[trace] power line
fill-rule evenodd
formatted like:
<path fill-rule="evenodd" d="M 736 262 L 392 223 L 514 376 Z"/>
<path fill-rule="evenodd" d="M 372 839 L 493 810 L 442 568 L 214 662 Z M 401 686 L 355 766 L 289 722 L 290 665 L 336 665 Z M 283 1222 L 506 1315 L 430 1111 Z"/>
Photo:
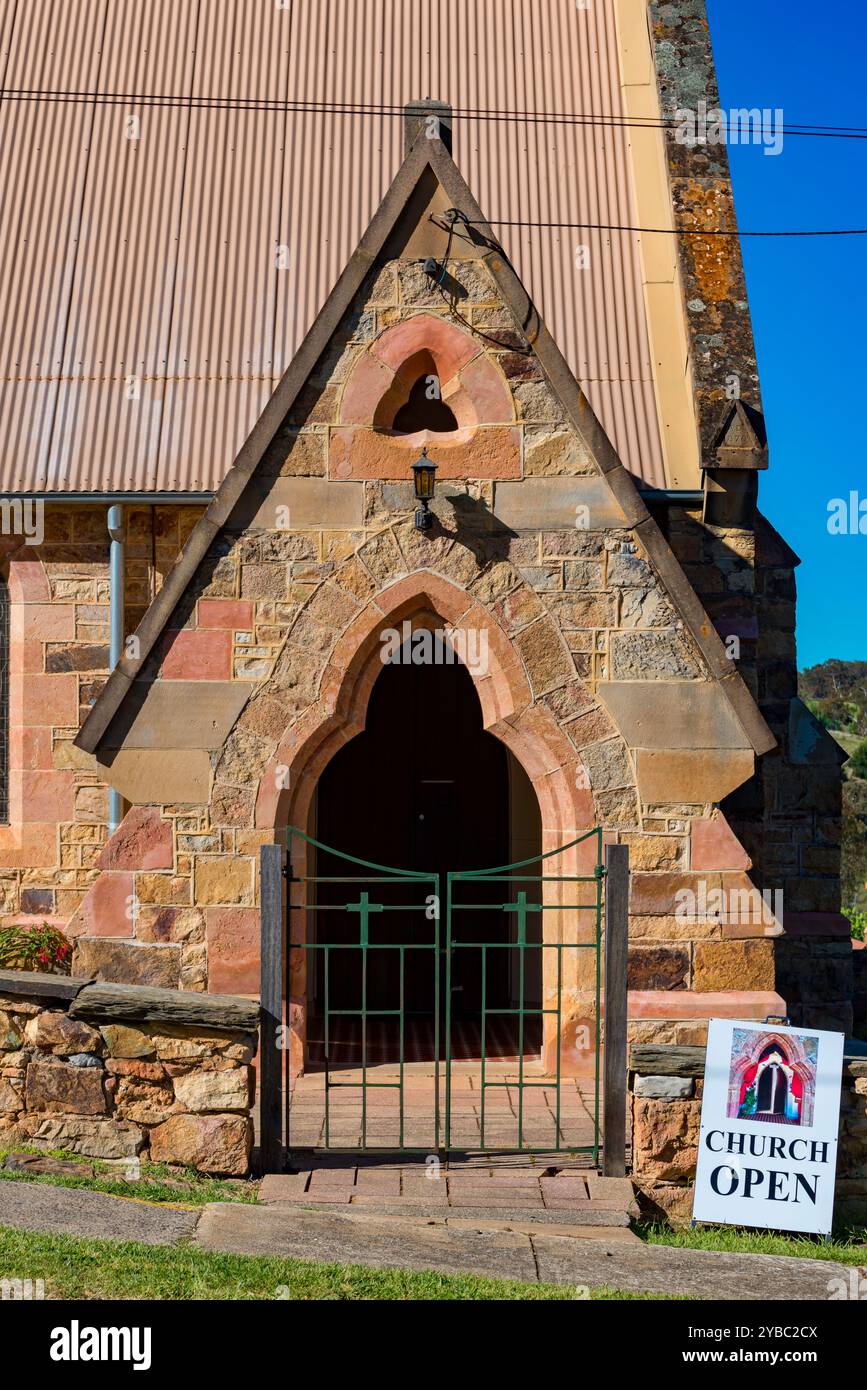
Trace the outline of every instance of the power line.
<path fill-rule="evenodd" d="M 488 225 L 530 228 L 571 230 L 569 229 L 627 232 L 651 235 L 662 234 L 707 237 L 807 237 L 867 235 L 867 228 L 791 230 L 757 230 L 685 228 L 681 226 L 670 228 L 639 227 L 617 224 L 497 219 L 493 217 L 486 219 Z M 470 225 L 486 225 L 477 219 Z"/>
<path fill-rule="evenodd" d="M 406 109 L 403 104 L 297 100 L 275 98 L 187 96 L 138 92 L 101 92 L 67 89 L 30 89 L 8 88 L 0 93 L 4 99 L 28 102 L 110 105 L 135 105 L 149 107 L 273 112 L 280 114 L 323 114 L 357 116 L 383 116 L 403 118 Z M 615 129 L 678 129 L 682 123 L 679 119 L 573 113 L 509 112 L 491 108 L 453 107 L 449 112 L 449 118 L 527 124 L 584 126 Z M 823 138 L 867 140 L 867 127 L 792 122 L 782 126 L 783 135 Z M 757 108 L 731 108 L 735 110 L 757 110 L 763 123 L 765 113 Z M 424 113 L 424 102 L 418 102 L 420 113 Z"/>
<path fill-rule="evenodd" d="M 405 106 L 385 103 L 351 103 L 296 101 L 265 98 L 178 97 L 151 93 L 102 93 L 57 89 L 10 89 L 0 89 L 0 98 L 20 101 L 162 108 L 209 109 L 231 111 L 256 111 L 297 114 L 324 114 L 405 117 Z M 867 228 L 764 231 L 741 231 L 733 229 L 658 228 L 596 223 L 519 220 L 489 218 L 489 222 L 501 226 L 564 230 L 592 230 L 654 235 L 669 235 L 737 237 L 802 237 L 866 235 Z M 672 129 L 681 124 L 676 120 L 556 113 L 502 112 L 489 108 L 467 108 L 450 108 L 450 117 L 536 124 L 566 124 L 614 129 L 621 128 Z M 867 128 L 812 126 L 784 126 L 784 133 L 858 139 L 867 139 Z M 423 114 L 425 104 L 419 101 L 418 110 Z"/>

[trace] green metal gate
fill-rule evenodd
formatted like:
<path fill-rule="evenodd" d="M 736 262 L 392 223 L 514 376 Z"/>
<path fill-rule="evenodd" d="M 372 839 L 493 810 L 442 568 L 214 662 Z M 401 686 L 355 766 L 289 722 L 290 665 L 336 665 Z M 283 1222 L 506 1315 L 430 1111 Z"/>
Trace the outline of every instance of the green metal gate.
<path fill-rule="evenodd" d="M 554 851 L 495 868 L 445 873 L 445 930 L 438 874 L 402 870 L 356 858 L 292 828 L 289 832 L 289 865 L 294 837 L 315 857 L 314 872 L 295 876 L 287 869 L 287 951 L 291 978 L 303 964 L 308 1005 L 305 1077 L 287 1083 L 286 1148 L 402 1152 L 477 1151 L 591 1154 L 598 1162 L 600 1078 L 600 960 L 603 869 L 601 829 L 592 830 Z M 587 1000 L 588 1035 L 579 1078 L 571 1074 L 576 1050 L 563 1042 L 579 994 Z M 593 863 L 584 874 L 557 873 L 557 860 L 580 845 Z M 546 914 L 556 914 L 554 929 L 546 931 Z M 581 955 L 589 962 L 583 970 L 574 965 Z"/>
<path fill-rule="evenodd" d="M 287 1149 L 299 1147 L 427 1152 L 440 1146 L 440 951 L 439 876 L 374 864 L 330 847 L 296 829 L 290 829 L 288 846 L 287 943 L 291 979 L 293 956 L 303 952 L 309 1002 L 314 997 L 319 1012 L 310 1011 L 319 1035 L 307 1040 L 309 1064 L 322 1066 L 321 1128 L 309 1115 L 293 1115 L 293 1083 L 287 1085 Z M 406 999 L 407 961 L 423 953 L 429 962 L 432 1045 L 434 1074 L 428 1132 L 422 1136 L 406 1134 L 406 1029 L 418 1011 Z M 395 1079 L 371 1079 L 371 1027 L 393 1023 L 397 1070 Z M 395 1093 L 397 1130 L 392 1141 L 379 1144 L 370 1115 L 371 1100 L 383 1092 Z M 344 872 L 295 876 L 290 872 L 293 836 L 315 853 L 317 871 L 323 856 L 334 859 Z M 358 1101 L 348 1125 L 335 1125 L 335 1099 L 342 1100 L 341 1092 L 352 1092 Z M 372 997 L 371 963 L 387 955 L 388 982 Z M 390 914 L 397 914 L 399 940 L 388 939 Z M 344 965 L 343 980 L 335 980 L 335 963 Z M 354 976 L 347 989 L 348 964 Z M 339 918 L 341 930 L 331 926 Z"/>
<path fill-rule="evenodd" d="M 603 877 L 601 829 L 597 828 L 553 851 L 497 868 L 447 873 L 445 953 L 446 997 L 449 1006 L 445 1029 L 445 1067 L 446 1089 L 444 1148 L 466 1148 L 468 1139 L 456 1126 L 454 1098 L 458 1075 L 452 1046 L 455 1032 L 452 980 L 456 969 L 466 957 L 478 961 L 480 1041 L 478 1064 L 472 1073 L 478 1093 L 478 1149 L 510 1152 L 591 1153 L 596 1164 L 599 1150 L 601 909 Z M 584 952 L 591 953 L 589 991 L 592 1004 L 584 1080 L 592 1106 L 583 1124 L 564 1125 L 564 1087 L 577 1097 L 573 1108 L 584 1121 L 587 1096 L 564 1078 L 564 1006 L 577 992 L 564 977 L 564 964 Z M 502 1061 L 492 1065 L 489 1046 L 490 1024 L 508 1019 L 516 1046 L 514 1061 L 504 1076 Z M 554 862 L 587 841 L 593 844 L 596 862 L 590 875 L 558 873 Z M 491 1130 L 489 1093 L 507 1092 L 514 1123 L 504 1125 L 502 1105 L 494 1134 Z M 492 965 L 504 957 L 510 967 L 511 987 L 491 999 Z M 547 1058 L 544 1070 L 528 1073 L 528 1027 L 537 1026 L 532 1052 L 541 1049 Z M 538 997 L 528 1001 L 528 957 L 535 956 L 539 966 Z M 526 1101 L 538 1092 L 547 1112 L 528 1124 Z M 545 914 L 558 914 L 557 932 L 545 933 Z"/>

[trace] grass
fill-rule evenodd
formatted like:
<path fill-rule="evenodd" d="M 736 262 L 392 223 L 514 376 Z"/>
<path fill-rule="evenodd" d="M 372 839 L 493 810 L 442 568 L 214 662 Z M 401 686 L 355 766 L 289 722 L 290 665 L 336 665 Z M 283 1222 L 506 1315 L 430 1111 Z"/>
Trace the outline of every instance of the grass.
<path fill-rule="evenodd" d="M 772 1232 L 725 1226 L 699 1226 L 693 1229 L 677 1229 L 664 1222 L 645 1222 L 635 1225 L 636 1233 L 649 1244 L 672 1246 L 678 1248 L 749 1254 L 780 1255 L 829 1261 L 858 1266 L 867 1264 L 867 1231 L 859 1230 L 841 1234 L 826 1242 L 820 1237 Z"/>
<path fill-rule="evenodd" d="M 636 1294 L 605 1287 L 578 1291 L 572 1286 L 521 1283 L 474 1276 L 380 1269 L 270 1257 L 217 1254 L 182 1245 L 162 1247 L 29 1232 L 0 1227 L 0 1267 L 4 1278 L 44 1280 L 46 1297 L 59 1299 L 210 1300 L 240 1300 L 545 1301 L 572 1301 L 579 1297 L 597 1300 L 666 1300 L 668 1296 Z"/>
<path fill-rule="evenodd" d="M 139 1179 L 130 1180 L 121 1175 L 115 1165 L 62 1150 L 41 1150 L 18 1145 L 14 1150 L 0 1149 L 0 1178 L 9 1181 L 27 1182 L 67 1188 L 82 1189 L 157 1203 L 190 1206 L 204 1205 L 211 1202 L 257 1202 L 258 1183 L 241 1180 L 210 1178 L 190 1169 L 181 1169 L 141 1160 Z M 73 1174 L 34 1174 L 9 1170 L 2 1166 L 9 1152 L 35 1154 L 81 1164 L 82 1169 L 93 1169 L 93 1175 L 84 1171 L 80 1176 Z"/>
<path fill-rule="evenodd" d="M 864 741 L 862 736 L 835 729 L 829 731 L 832 736 L 849 756 L 851 756 L 860 743 Z"/>

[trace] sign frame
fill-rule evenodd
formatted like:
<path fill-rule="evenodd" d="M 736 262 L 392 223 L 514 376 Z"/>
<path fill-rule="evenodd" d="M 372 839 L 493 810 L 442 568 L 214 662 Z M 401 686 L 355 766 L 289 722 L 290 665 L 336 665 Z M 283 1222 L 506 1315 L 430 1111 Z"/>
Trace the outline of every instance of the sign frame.
<path fill-rule="evenodd" d="M 832 1229 L 844 1050 L 844 1034 L 766 1021 L 715 1018 L 709 1021 L 692 1221 L 829 1235 Z"/>

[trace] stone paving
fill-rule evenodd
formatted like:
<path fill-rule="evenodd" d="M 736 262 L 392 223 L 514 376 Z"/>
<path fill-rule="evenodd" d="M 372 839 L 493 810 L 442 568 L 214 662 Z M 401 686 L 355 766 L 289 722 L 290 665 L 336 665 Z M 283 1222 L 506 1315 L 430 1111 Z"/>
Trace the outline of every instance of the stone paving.
<path fill-rule="evenodd" d="M 629 1216 L 639 1214 L 630 1180 L 603 1177 L 587 1171 L 541 1167 L 506 1168 L 473 1166 L 444 1167 L 439 1164 L 381 1165 L 334 1164 L 311 1166 L 294 1173 L 265 1176 L 260 1189 L 261 1202 L 387 1208 L 392 1212 L 424 1210 L 433 1213 L 460 1212 L 517 1213 L 530 1218 L 554 1212 L 567 1224 L 572 1221 L 583 1224 L 628 1224 Z"/>
<path fill-rule="evenodd" d="M 0 1180 L 0 1227 L 120 1240 L 214 1251 L 443 1272 L 487 1274 L 529 1282 L 548 1281 L 574 1286 L 606 1286 L 638 1292 L 649 1291 L 712 1299 L 811 1299 L 826 1302 L 836 1288 L 849 1288 L 859 1271 L 830 1261 L 725 1253 L 646 1245 L 625 1229 L 585 1229 L 574 1225 L 468 1220 L 466 1210 L 443 1211 L 442 1218 L 385 1216 L 351 1204 L 310 1211 L 295 1202 L 271 1201 L 259 1206 L 244 1203 L 211 1204 L 204 1208 L 182 1210 L 91 1192 Z"/>
<path fill-rule="evenodd" d="M 594 1083 L 576 1078 L 562 1078 L 559 1095 L 553 1079 L 542 1075 L 536 1062 L 525 1067 L 523 1087 L 518 1084 L 517 1068 L 511 1063 L 492 1063 L 486 1070 L 486 1084 L 483 1090 L 478 1063 L 453 1068 L 451 1084 L 450 1148 L 468 1151 L 510 1149 L 521 1146 L 541 1150 L 592 1150 L 594 1135 Z M 440 1135 L 444 1136 L 446 1089 L 443 1069 L 438 1080 L 431 1064 L 406 1066 L 401 1096 L 399 1069 L 391 1066 L 368 1068 L 366 1102 L 362 1104 L 361 1069 L 330 1073 L 328 1147 L 413 1148 L 437 1152 L 435 1125 L 436 1100 L 439 1093 Z M 289 1145 L 294 1150 L 314 1149 L 326 1145 L 325 1074 L 309 1073 L 295 1080 L 291 1101 Z"/>

